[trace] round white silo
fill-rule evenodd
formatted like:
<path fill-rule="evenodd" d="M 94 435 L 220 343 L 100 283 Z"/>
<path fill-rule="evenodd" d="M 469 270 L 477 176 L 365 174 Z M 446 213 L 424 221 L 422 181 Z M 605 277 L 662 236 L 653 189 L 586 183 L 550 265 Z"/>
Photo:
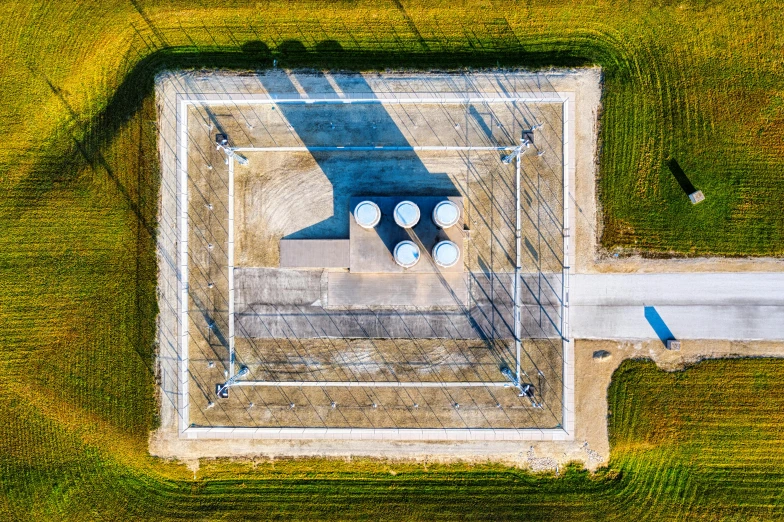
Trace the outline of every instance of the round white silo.
<path fill-rule="evenodd" d="M 367 229 L 372 229 L 379 223 L 381 216 L 381 211 L 377 204 L 368 200 L 360 202 L 354 209 L 354 216 L 357 223 L 360 226 Z"/>
<path fill-rule="evenodd" d="M 444 229 L 448 228 L 457 224 L 460 218 L 460 210 L 457 204 L 448 200 L 438 202 L 433 211 L 432 216 L 433 221 L 439 228 Z"/>
<path fill-rule="evenodd" d="M 460 257 L 460 248 L 452 241 L 445 240 L 439 242 L 433 247 L 432 256 L 436 264 L 441 267 L 446 268 L 454 266 L 458 261 Z"/>
<path fill-rule="evenodd" d="M 420 249 L 415 243 L 409 240 L 404 240 L 397 244 L 394 249 L 394 259 L 397 264 L 405 268 L 413 267 L 419 261 L 420 255 Z"/>
<path fill-rule="evenodd" d="M 406 200 L 397 204 L 393 212 L 395 221 L 401 228 L 412 228 L 420 221 L 420 212 L 419 208 L 415 203 Z"/>

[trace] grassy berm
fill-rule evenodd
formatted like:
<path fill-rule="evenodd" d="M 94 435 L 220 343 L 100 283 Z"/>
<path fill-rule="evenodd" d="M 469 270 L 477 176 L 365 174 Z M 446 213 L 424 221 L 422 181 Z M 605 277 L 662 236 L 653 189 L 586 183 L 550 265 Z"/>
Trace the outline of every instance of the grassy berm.
<path fill-rule="evenodd" d="M 783 517 L 782 362 L 766 360 L 708 362 L 683 373 L 665 374 L 640 361 L 622 366 L 610 390 L 613 455 L 609 468 L 592 477 L 577 469 L 563 469 L 560 477 L 537 477 L 499 466 L 452 467 L 299 461 L 257 465 L 205 461 L 195 475 L 184 466 L 148 457 L 147 434 L 155 427 L 154 366 L 156 256 L 155 239 L 158 184 L 153 76 L 163 68 L 220 67 L 243 69 L 310 66 L 335 69 L 602 66 L 605 74 L 599 181 L 605 217 L 604 247 L 660 254 L 781 255 L 784 250 L 784 213 L 778 211 L 784 190 L 784 51 L 782 2 L 521 2 L 269 2 L 21 1 L 6 0 L 0 11 L 0 260 L 0 520 L 360 518 L 371 519 L 706 519 L 763 520 Z M 707 201 L 692 208 L 680 185 L 687 182 L 704 191 Z"/>

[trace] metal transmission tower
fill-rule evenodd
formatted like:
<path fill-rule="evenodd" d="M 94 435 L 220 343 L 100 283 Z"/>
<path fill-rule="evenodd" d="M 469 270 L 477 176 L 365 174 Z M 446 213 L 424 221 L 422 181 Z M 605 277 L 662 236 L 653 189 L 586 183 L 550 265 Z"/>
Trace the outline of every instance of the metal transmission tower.
<path fill-rule="evenodd" d="M 520 202 L 521 180 L 521 157 L 530 146 L 531 143 L 532 131 L 524 131 L 519 145 L 513 149 L 510 153 L 502 158 L 503 164 L 509 164 L 516 159 L 516 174 L 515 189 L 516 211 L 516 228 L 515 232 L 516 244 L 516 253 L 515 276 L 513 288 L 514 304 L 514 331 L 516 355 L 516 379 L 519 383 L 520 378 L 521 336 L 520 288 L 521 266 L 521 207 Z"/>
<path fill-rule="evenodd" d="M 523 384 L 520 380 L 516 378 L 508 367 L 501 368 L 501 372 L 512 384 L 520 392 L 517 396 L 521 397 L 525 396 L 530 400 L 533 407 L 541 409 L 544 406 L 535 399 L 535 387 L 531 384 Z"/>
<path fill-rule="evenodd" d="M 249 368 L 246 366 L 242 366 L 238 373 L 228 379 L 225 383 L 221 384 L 216 384 L 216 395 L 220 398 L 228 398 L 228 388 L 233 385 L 242 377 L 249 373 Z"/>
<path fill-rule="evenodd" d="M 239 164 L 243 166 L 248 166 L 249 162 L 247 158 L 239 153 L 235 152 L 236 147 L 229 146 L 228 136 L 225 134 L 216 134 L 216 150 L 222 150 L 226 155 L 226 164 L 228 165 L 231 158 L 236 159 Z"/>
<path fill-rule="evenodd" d="M 521 143 L 516 147 L 506 156 L 501 159 L 504 164 L 510 164 L 513 160 L 518 159 L 519 161 L 519 156 L 523 154 L 526 149 L 530 147 L 531 143 L 530 139 L 523 137 L 525 138 L 521 138 Z"/>

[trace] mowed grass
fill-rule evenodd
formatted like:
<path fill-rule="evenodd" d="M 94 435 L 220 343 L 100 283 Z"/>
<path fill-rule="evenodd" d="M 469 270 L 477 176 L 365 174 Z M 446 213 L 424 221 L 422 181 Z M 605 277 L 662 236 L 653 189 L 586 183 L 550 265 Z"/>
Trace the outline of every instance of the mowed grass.
<path fill-rule="evenodd" d="M 682 374 L 663 374 L 644 362 L 625 365 L 611 388 L 613 459 L 609 470 L 593 477 L 574 469 L 563 470 L 560 479 L 536 477 L 498 466 L 419 467 L 360 462 L 297 461 L 258 465 L 204 462 L 196 476 L 183 466 L 147 456 L 147 435 L 156 423 L 154 348 L 156 301 L 155 231 L 158 183 L 153 75 L 164 67 L 225 67 L 312 66 L 350 69 L 568 66 L 598 63 L 605 69 L 600 188 L 606 216 L 605 247 L 686 254 L 781 255 L 784 223 L 781 211 L 784 108 L 782 2 L 728 3 L 530 3 L 512 7 L 485 2 L 346 2 L 261 3 L 8 1 L 0 5 L 0 119 L 3 125 L 0 168 L 0 519 L 76 519 L 355 518 L 378 519 L 530 518 L 534 519 L 681 518 L 769 519 L 781 515 L 782 485 L 780 362 L 763 360 L 710 362 Z M 673 157 L 707 200 L 692 208 L 664 162 Z"/>
<path fill-rule="evenodd" d="M 627 2 L 621 9 L 614 3 L 529 2 L 519 5 L 496 5 L 488 0 L 458 4 L 444 0 L 403 2 L 224 2 L 219 9 L 207 2 L 117 1 L 93 2 L 5 2 L 0 9 L 3 27 L 0 117 L 9 130 L 0 157 L 5 185 L 14 187 L 34 159 L 73 146 L 67 134 L 98 133 L 104 140 L 116 130 L 116 118 L 127 118 L 135 105 L 120 106 L 103 113 L 120 86 L 133 84 L 136 95 L 148 94 L 151 74 L 163 67 L 212 66 L 266 68 L 276 59 L 279 65 L 358 69 L 387 68 L 532 67 L 597 64 L 605 70 L 599 188 L 605 217 L 602 244 L 611 250 L 688 255 L 781 255 L 784 251 L 784 216 L 776 209 L 784 191 L 784 47 L 780 30 L 784 17 L 780 2 Z M 668 166 L 675 159 L 692 185 L 706 194 L 706 201 L 693 207 Z"/>
<path fill-rule="evenodd" d="M 781 360 L 754 359 L 704 362 L 682 373 L 664 373 L 648 362 L 626 362 L 616 374 L 609 392 L 611 409 L 610 426 L 614 454 L 611 466 L 592 475 L 573 467 L 561 468 L 559 475 L 533 475 L 500 465 L 430 465 L 381 462 L 359 459 L 350 462 L 315 460 L 282 460 L 274 462 L 204 462 L 195 475 L 180 465 L 148 458 L 142 440 L 97 432 L 107 428 L 99 418 L 81 418 L 78 426 L 63 420 L 61 416 L 24 403 L 0 407 L 8 426 L 4 426 L 2 454 L 3 494 L 0 512 L 7 518 L 66 520 L 104 519 L 121 520 L 305 519 L 426 520 L 526 519 L 537 520 L 773 520 L 784 516 L 784 448 L 781 431 L 784 392 L 779 383 L 784 364 Z"/>

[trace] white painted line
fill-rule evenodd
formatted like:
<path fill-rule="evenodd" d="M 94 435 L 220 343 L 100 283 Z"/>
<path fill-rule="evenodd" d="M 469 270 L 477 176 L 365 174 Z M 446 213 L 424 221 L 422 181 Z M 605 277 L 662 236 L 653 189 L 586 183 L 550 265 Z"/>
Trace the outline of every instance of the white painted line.
<path fill-rule="evenodd" d="M 238 381 L 233 386 L 289 387 L 344 387 L 367 388 L 460 388 L 483 387 L 511 387 L 509 382 L 414 382 L 384 381 L 269 381 Z"/>
<path fill-rule="evenodd" d="M 228 258 L 228 310 L 229 320 L 228 324 L 229 362 L 229 376 L 235 376 L 235 331 L 234 318 L 235 314 L 234 293 L 234 174 L 235 162 L 233 156 L 230 155 L 228 169 L 228 250 L 227 254 Z"/>
<path fill-rule="evenodd" d="M 289 440 L 298 438 L 307 439 L 316 439 L 367 440 L 451 441 L 458 440 L 474 441 L 479 440 L 494 441 L 537 440 L 571 440 L 562 429 L 512 428 L 499 429 L 483 428 L 353 428 L 348 430 L 343 428 L 265 428 L 244 427 L 231 429 L 232 435 L 244 436 L 244 438 Z M 226 436 L 226 429 L 217 427 L 189 427 L 184 434 L 189 438 L 221 438 Z"/>
<path fill-rule="evenodd" d="M 530 97 L 484 97 L 469 96 L 465 97 L 433 98 L 286 98 L 232 99 L 218 98 L 186 99 L 190 104 L 207 105 L 267 105 L 272 104 L 279 105 L 283 104 L 292 105 L 327 105 L 332 104 L 336 105 L 351 104 L 379 104 L 383 105 L 400 104 L 502 104 L 518 102 L 523 103 L 563 103 L 564 99 L 560 97 L 548 97 L 544 98 Z"/>
<path fill-rule="evenodd" d="M 179 156 L 180 184 L 179 197 L 180 211 L 179 220 L 180 224 L 179 237 L 178 267 L 180 272 L 180 307 L 179 314 L 181 347 L 180 386 L 181 411 L 180 422 L 181 430 L 187 429 L 189 416 L 189 396 L 188 377 L 189 349 L 188 342 L 189 338 L 188 323 L 188 184 L 187 163 L 188 159 L 187 148 L 187 109 L 188 103 L 182 100 L 178 105 L 177 111 L 180 112 L 177 122 L 179 127 L 180 152 Z"/>
<path fill-rule="evenodd" d="M 238 152 L 319 152 L 344 151 L 348 152 L 369 151 L 503 151 L 512 149 L 516 146 L 501 146 L 497 147 L 479 146 L 396 146 L 373 145 L 375 146 L 292 146 L 286 147 L 282 146 L 262 147 L 239 147 L 232 149 Z"/>

